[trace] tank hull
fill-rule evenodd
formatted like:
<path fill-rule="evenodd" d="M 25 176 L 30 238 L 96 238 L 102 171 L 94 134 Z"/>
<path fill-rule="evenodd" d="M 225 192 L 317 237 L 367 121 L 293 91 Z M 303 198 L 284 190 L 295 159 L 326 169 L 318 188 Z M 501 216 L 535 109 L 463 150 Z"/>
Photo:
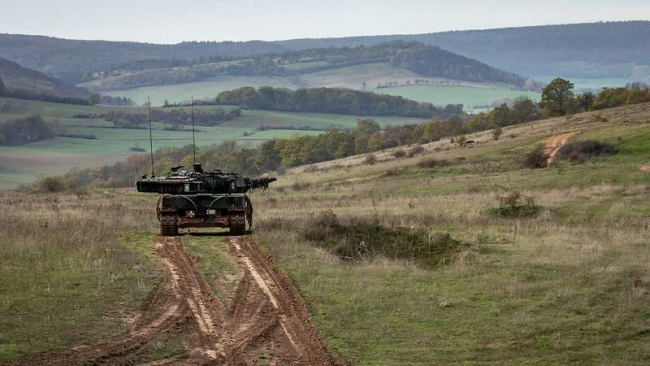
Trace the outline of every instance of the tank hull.
<path fill-rule="evenodd" d="M 250 225 L 252 218 L 252 206 L 247 196 L 242 193 L 229 193 L 225 194 L 193 194 L 181 195 L 177 194 L 160 196 L 157 206 L 157 213 L 161 226 L 161 234 L 167 236 L 178 235 L 178 229 L 185 228 L 230 228 L 231 235 L 243 235 L 245 231 L 245 222 L 247 217 Z"/>

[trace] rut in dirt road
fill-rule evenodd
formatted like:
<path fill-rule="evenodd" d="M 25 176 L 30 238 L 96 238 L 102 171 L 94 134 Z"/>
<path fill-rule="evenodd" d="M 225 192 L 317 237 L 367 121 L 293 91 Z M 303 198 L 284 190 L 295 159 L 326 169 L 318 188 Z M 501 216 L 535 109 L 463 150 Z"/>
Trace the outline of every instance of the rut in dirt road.
<path fill-rule="evenodd" d="M 149 296 L 134 322 L 129 336 L 123 339 L 109 340 L 91 345 L 78 346 L 63 352 L 49 352 L 0 364 L 5 365 L 67 365 L 90 364 L 123 365 L 143 364 L 141 360 L 152 351 L 157 338 L 165 333 L 176 334 L 182 339 L 185 349 L 183 354 L 167 359 L 144 363 L 149 366 L 160 365 L 258 365 L 263 354 L 264 362 L 271 365 L 343 365 L 347 363 L 335 357 L 318 334 L 300 297 L 286 276 L 274 268 L 270 260 L 261 253 L 250 237 L 236 237 L 229 240 L 230 250 L 245 274 L 238 285 L 236 294 L 227 304 L 214 297 L 206 280 L 195 264 L 193 259 L 183 250 L 182 241 L 179 237 L 155 237 L 155 252 L 160 258 L 167 272 L 167 278 Z"/>

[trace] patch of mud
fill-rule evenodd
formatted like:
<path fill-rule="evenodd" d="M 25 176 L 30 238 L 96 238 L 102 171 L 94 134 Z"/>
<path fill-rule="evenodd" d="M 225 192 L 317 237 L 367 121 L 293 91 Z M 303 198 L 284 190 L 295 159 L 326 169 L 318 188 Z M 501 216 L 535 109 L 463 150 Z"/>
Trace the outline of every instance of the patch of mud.
<path fill-rule="evenodd" d="M 152 345 L 162 333 L 177 333 L 184 342 L 185 354 L 141 364 L 152 365 L 257 365 L 262 360 L 271 365 L 345 365 L 344 361 L 333 356 L 310 319 L 307 310 L 292 284 L 285 275 L 275 269 L 269 259 L 264 257 L 249 237 L 232 238 L 229 243 L 231 252 L 242 268 L 244 274 L 239 282 L 236 293 L 226 304 L 214 297 L 207 282 L 192 260 L 183 249 L 181 238 L 157 237 L 155 241 L 155 250 L 167 271 L 168 277 L 149 296 L 142 305 L 142 312 L 132 320 L 132 327 L 129 336 L 122 339 L 109 340 L 91 345 L 81 345 L 63 352 L 50 352 L 2 363 L 0 365 L 61 365 L 100 364 L 113 365 L 138 364 L 152 349 Z"/>
<path fill-rule="evenodd" d="M 577 132 L 571 132 L 555 136 L 544 141 L 546 147 L 546 151 L 549 157 L 547 161 L 547 166 L 549 166 L 557 160 L 557 156 L 561 148 L 568 143 L 569 139 Z"/>

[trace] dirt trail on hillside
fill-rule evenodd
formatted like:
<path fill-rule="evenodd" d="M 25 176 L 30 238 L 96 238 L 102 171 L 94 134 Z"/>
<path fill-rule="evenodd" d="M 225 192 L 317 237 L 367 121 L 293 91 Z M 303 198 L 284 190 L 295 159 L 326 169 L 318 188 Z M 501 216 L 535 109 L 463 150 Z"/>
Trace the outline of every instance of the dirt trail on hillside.
<path fill-rule="evenodd" d="M 76 347 L 66 351 L 42 353 L 34 357 L 14 360 L 0 365 L 69 365 L 88 364 L 125 365 L 142 364 L 150 366 L 162 365 L 257 365 L 261 363 L 272 365 L 343 365 L 347 363 L 332 355 L 311 321 L 307 310 L 296 290 L 286 276 L 274 268 L 272 262 L 261 253 L 250 237 L 236 237 L 229 240 L 230 252 L 237 260 L 244 274 L 239 283 L 235 296 L 224 303 L 213 295 L 205 278 L 195 265 L 195 261 L 183 250 L 182 241 L 177 237 L 156 237 L 155 249 L 167 271 L 167 278 L 149 296 L 132 326 L 130 335 L 125 338 Z M 144 363 L 142 358 L 152 352 L 156 341 L 162 334 L 175 334 L 182 339 L 186 353 L 171 358 Z"/>
<path fill-rule="evenodd" d="M 549 139 L 545 140 L 546 151 L 549 157 L 547 161 L 547 165 L 549 166 L 557 160 L 557 156 L 561 148 L 568 143 L 569 139 L 577 132 L 570 132 L 553 137 Z"/>

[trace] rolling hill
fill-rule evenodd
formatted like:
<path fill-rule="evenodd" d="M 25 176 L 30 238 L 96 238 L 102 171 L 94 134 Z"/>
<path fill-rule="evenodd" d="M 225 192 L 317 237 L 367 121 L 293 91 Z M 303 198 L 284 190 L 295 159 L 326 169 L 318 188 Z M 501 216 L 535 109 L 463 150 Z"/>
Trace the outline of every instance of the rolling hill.
<path fill-rule="evenodd" d="M 91 93 L 86 90 L 66 83 L 58 79 L 46 75 L 40 72 L 23 67 L 17 63 L 1 58 L 0 59 L 0 78 L 5 86 L 10 91 L 23 91 L 29 94 L 51 95 L 56 97 L 65 98 L 76 98 L 85 99 L 89 97 Z"/>
<path fill-rule="evenodd" d="M 637 80 L 648 80 L 650 61 L 649 21 L 555 25 L 482 30 L 443 32 L 425 34 L 372 36 L 319 39 L 301 39 L 271 42 L 189 42 L 172 45 L 164 45 L 124 42 L 69 40 L 38 36 L 0 34 L 0 56 L 37 70 L 74 82 L 86 80 L 92 73 L 125 63 L 153 59 L 193 60 L 212 57 L 239 58 L 268 53 L 282 53 L 286 51 L 333 47 L 355 47 L 361 45 L 370 46 L 396 40 L 417 41 L 475 59 L 497 68 L 532 77 L 551 76 L 560 76 L 572 78 L 621 78 Z"/>

